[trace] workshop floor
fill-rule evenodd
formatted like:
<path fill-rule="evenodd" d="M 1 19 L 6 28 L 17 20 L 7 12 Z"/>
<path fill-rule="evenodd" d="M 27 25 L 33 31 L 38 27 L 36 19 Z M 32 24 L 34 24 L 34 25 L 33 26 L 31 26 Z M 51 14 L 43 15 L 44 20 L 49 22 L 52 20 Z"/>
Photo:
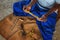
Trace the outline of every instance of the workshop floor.
<path fill-rule="evenodd" d="M 12 12 L 12 7 L 13 3 L 17 1 L 18 0 L 0 0 L 0 20 L 1 20 L 6 16 L 12 13 L 13 11 Z M 60 19 L 57 23 L 56 28 L 56 32 L 55 30 L 54 35 L 53 40 L 60 40 Z M 5 40 L 1 35 L 0 36 L 0 40 Z"/>

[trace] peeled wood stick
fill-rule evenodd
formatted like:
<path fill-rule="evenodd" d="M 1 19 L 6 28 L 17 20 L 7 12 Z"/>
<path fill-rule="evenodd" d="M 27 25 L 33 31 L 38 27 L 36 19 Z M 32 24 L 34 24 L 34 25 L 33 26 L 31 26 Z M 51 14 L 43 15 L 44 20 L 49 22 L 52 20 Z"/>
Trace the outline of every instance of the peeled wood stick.
<path fill-rule="evenodd" d="M 23 10 L 28 13 L 38 20 L 39 22 L 40 20 L 41 19 L 37 16 L 36 16 L 32 13 L 26 10 Z"/>

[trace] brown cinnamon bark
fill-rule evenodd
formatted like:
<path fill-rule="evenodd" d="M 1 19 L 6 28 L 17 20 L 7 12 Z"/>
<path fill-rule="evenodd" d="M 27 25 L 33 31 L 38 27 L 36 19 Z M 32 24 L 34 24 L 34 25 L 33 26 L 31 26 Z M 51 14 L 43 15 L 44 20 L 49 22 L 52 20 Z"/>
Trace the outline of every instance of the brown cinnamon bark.
<path fill-rule="evenodd" d="M 30 17 L 27 17 L 23 16 L 25 17 L 21 16 L 15 16 L 12 14 L 10 15 L 9 15 L 2 20 L 0 22 L 0 33 L 6 40 L 35 40 L 33 39 L 39 40 L 41 38 L 42 38 L 40 34 L 40 32 L 36 24 L 36 23 L 35 19 Z M 22 34 L 25 33 L 26 33 L 26 35 Z M 31 34 L 34 33 L 33 35 Z M 25 32 L 24 33 L 24 31 L 25 31 Z M 32 31 L 33 31 L 33 32 L 32 33 Z M 32 38 L 32 39 L 31 39 L 31 38 Z"/>

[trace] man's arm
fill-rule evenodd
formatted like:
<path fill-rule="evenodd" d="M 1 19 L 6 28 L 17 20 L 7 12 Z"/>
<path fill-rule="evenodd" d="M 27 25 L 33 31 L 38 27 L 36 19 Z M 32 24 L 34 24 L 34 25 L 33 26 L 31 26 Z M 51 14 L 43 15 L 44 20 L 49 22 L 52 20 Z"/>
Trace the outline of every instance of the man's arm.
<path fill-rule="evenodd" d="M 31 3 L 30 1 L 29 6 L 33 6 L 37 1 L 38 0 L 31 0 Z"/>
<path fill-rule="evenodd" d="M 45 16 L 49 16 L 50 14 L 58 9 L 59 11 L 60 4 L 55 4 L 45 15 Z"/>
<path fill-rule="evenodd" d="M 59 13 L 60 15 L 60 4 L 55 4 L 46 14 L 42 15 L 42 18 L 41 16 L 40 21 L 46 21 L 47 17 L 51 14 L 53 14 L 51 13 L 55 11 L 58 10 L 58 14 L 60 17 Z"/>
<path fill-rule="evenodd" d="M 31 7 L 38 1 L 36 0 L 31 0 L 31 1 L 28 5 L 24 5 L 23 10 L 25 10 L 30 11 Z"/>

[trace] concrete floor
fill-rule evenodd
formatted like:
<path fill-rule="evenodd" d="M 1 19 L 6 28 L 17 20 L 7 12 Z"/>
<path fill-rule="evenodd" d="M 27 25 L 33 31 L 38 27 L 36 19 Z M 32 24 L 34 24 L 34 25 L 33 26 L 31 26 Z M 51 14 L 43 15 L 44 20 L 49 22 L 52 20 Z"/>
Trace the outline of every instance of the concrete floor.
<path fill-rule="evenodd" d="M 6 16 L 12 13 L 13 11 L 12 10 L 12 6 L 14 2 L 19 1 L 20 0 L 0 0 L 0 20 L 1 20 Z M 60 19 L 57 23 L 56 28 L 56 32 L 55 30 L 54 35 L 53 40 L 60 40 Z M 0 36 L 0 40 L 5 40 L 1 35 Z"/>

